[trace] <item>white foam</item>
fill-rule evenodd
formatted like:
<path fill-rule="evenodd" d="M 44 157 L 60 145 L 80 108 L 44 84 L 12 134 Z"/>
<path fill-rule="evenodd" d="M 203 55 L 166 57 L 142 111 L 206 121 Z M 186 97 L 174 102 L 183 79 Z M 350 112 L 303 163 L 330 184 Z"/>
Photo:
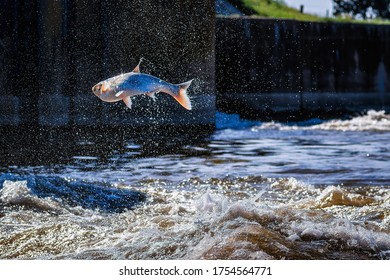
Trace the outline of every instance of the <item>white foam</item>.
<path fill-rule="evenodd" d="M 332 187 L 322 190 L 295 179 L 291 178 L 268 181 L 268 188 L 260 188 L 257 196 L 236 196 L 231 184 L 223 188 L 216 187 L 221 181 L 200 182 L 197 188 L 193 183 L 191 188 L 172 187 L 163 191 L 156 189 L 153 183 L 145 191 L 155 199 L 129 212 L 117 214 L 98 214 L 93 211 L 62 215 L 50 215 L 37 211 L 30 211 L 31 219 L 35 223 L 40 219 L 44 228 L 51 224 L 55 230 L 49 242 L 70 235 L 68 228 L 77 231 L 78 236 L 72 237 L 72 251 L 59 244 L 64 258 L 156 259 L 196 259 L 209 258 L 272 259 L 302 257 L 314 258 L 327 257 L 328 249 L 336 256 L 349 256 L 355 254 L 364 258 L 364 256 L 390 258 L 390 241 L 388 237 L 389 219 L 384 219 L 383 228 L 359 219 L 359 215 L 348 215 L 363 208 L 337 204 L 333 207 L 319 208 L 316 203 L 324 195 L 333 191 L 338 191 L 338 187 Z M 0 195 L 2 203 L 26 203 L 16 197 L 31 197 L 42 200 L 31 194 L 26 182 L 7 182 Z M 367 206 L 367 211 L 376 206 L 375 211 L 385 211 L 387 193 L 383 191 L 374 194 L 380 197 L 374 206 Z M 317 251 L 319 244 L 325 244 L 323 252 Z M 341 188 L 348 195 L 352 192 L 347 189 Z M 42 236 L 44 243 L 48 237 Z M 10 214 L 7 221 L 13 220 Z M 59 256 L 47 256 L 47 258 L 54 258 Z M 59 223 L 65 225 L 56 228 Z"/>
<path fill-rule="evenodd" d="M 27 185 L 27 181 L 14 181 L 4 180 L 3 187 L 0 191 L 0 199 L 4 204 L 9 205 L 17 205 L 30 207 L 37 208 L 43 210 L 57 210 L 61 208 L 59 204 L 56 202 L 47 198 L 40 198 L 35 195 L 33 195 Z"/>
<path fill-rule="evenodd" d="M 322 231 L 315 228 L 307 228 L 303 230 L 301 234 L 301 237 L 306 238 L 320 239 L 324 234 Z"/>
<path fill-rule="evenodd" d="M 212 196 L 209 189 L 207 189 L 206 193 L 202 195 L 198 201 L 196 201 L 196 209 L 201 213 L 212 213 L 216 214 L 217 213 L 221 213 L 224 209 L 224 200 L 216 196 Z"/>
<path fill-rule="evenodd" d="M 385 113 L 385 111 L 381 111 L 369 110 L 366 114 L 362 116 L 358 116 L 348 120 L 341 120 L 339 119 L 327 121 L 320 124 L 308 126 L 286 125 L 279 123 L 273 121 L 261 124 L 260 126 L 256 126 L 251 129 L 256 130 L 264 130 L 268 129 L 279 130 L 325 130 L 348 131 L 390 131 L 390 115 Z"/>
<path fill-rule="evenodd" d="M 292 234 L 287 237 L 287 240 L 292 241 L 301 241 L 301 239 L 299 235 L 295 233 Z"/>
<path fill-rule="evenodd" d="M 18 181 L 14 182 L 14 181 L 5 180 L 3 184 L 3 187 L 0 191 L 0 199 L 3 203 L 8 204 L 21 204 L 27 198 L 25 197 L 31 196 L 31 192 L 29 188 L 28 190 L 27 184 L 27 181 Z"/>
<path fill-rule="evenodd" d="M 311 126 L 312 129 L 330 130 L 353 131 L 390 131 L 390 115 L 386 115 L 384 111 L 379 111 L 369 110 L 366 115 L 361 116 L 353 118 L 350 120 L 334 120 L 326 122 L 322 124 Z"/>

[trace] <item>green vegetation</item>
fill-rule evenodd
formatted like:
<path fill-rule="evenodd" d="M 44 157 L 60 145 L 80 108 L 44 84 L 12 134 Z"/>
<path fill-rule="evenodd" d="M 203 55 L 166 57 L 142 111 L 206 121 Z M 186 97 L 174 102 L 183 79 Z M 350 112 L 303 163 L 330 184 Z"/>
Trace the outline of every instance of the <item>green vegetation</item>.
<path fill-rule="evenodd" d="M 353 18 L 359 17 L 365 19 L 372 17 L 376 17 L 384 19 L 390 19 L 390 0 L 333 0 L 334 4 L 334 15 L 347 15 Z"/>
<path fill-rule="evenodd" d="M 242 4 L 246 7 L 254 11 L 256 15 L 267 17 L 289 19 L 293 19 L 307 21 L 319 21 L 323 19 L 317 16 L 303 13 L 293 8 L 286 6 L 282 1 L 266 0 L 241 0 Z"/>
<path fill-rule="evenodd" d="M 303 21 L 322 21 L 341 22 L 362 23 L 385 24 L 390 24 L 390 20 L 385 20 L 378 18 L 367 20 L 357 20 L 352 18 L 342 17 L 329 17 L 329 18 L 303 13 L 302 13 L 296 9 L 288 7 L 282 0 L 229 0 L 246 14 L 249 15 L 256 15 L 265 17 L 285 19 L 291 19 Z"/>

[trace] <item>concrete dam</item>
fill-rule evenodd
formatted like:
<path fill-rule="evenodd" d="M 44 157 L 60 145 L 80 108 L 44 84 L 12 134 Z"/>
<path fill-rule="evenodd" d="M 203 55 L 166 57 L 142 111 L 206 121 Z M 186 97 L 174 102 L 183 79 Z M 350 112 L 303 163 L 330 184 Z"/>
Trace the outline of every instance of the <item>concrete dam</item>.
<path fill-rule="evenodd" d="M 333 116 L 373 109 L 390 111 L 390 85 L 389 81 L 390 65 L 390 25 L 340 23 L 328 22 L 303 22 L 292 20 L 282 20 L 245 17 L 217 17 L 216 22 L 216 79 L 217 101 L 220 110 L 238 113 L 249 118 L 271 119 L 279 117 L 286 119 L 306 118 L 321 116 Z"/>

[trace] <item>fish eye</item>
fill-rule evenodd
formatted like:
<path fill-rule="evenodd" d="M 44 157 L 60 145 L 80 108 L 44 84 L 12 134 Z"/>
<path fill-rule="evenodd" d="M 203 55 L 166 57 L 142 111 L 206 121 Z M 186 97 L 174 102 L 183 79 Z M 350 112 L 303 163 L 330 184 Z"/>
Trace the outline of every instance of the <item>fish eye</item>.
<path fill-rule="evenodd" d="M 100 90 L 101 86 L 100 84 L 96 85 L 95 85 L 93 89 L 95 91 L 96 91 Z"/>

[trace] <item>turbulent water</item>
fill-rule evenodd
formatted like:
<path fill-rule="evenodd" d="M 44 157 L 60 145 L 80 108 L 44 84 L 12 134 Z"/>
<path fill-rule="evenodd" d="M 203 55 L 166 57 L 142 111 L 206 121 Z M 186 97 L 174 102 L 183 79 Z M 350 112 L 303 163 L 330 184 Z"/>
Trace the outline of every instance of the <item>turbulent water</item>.
<path fill-rule="evenodd" d="M 141 146 L 129 140 L 125 145 L 126 149 L 111 152 L 108 158 L 85 154 L 73 154 L 71 162 L 50 164 L 42 166 L 2 166 L 0 172 L 0 258 L 45 259 L 390 259 L 390 116 L 382 112 L 371 111 L 364 115 L 345 120 L 320 121 L 316 120 L 291 124 L 270 122 L 266 123 L 244 122 L 231 115 L 217 114 L 219 129 L 207 139 L 196 144 L 185 144 L 174 152 L 152 156 L 143 154 Z"/>

